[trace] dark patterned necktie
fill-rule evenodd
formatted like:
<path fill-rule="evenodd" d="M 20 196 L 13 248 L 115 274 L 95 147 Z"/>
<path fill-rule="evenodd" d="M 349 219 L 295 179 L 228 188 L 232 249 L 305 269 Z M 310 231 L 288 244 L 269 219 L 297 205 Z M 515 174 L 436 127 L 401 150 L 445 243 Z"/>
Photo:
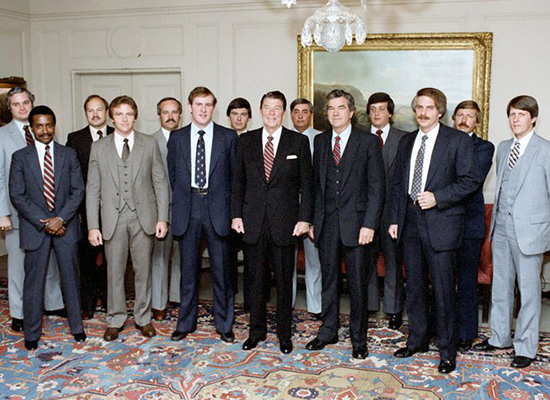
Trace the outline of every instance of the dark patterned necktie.
<path fill-rule="evenodd" d="M 126 137 L 123 141 L 124 141 L 124 143 L 122 151 L 122 157 L 121 157 L 124 163 L 126 163 L 130 155 L 130 152 L 129 141 Z"/>
<path fill-rule="evenodd" d="M 274 161 L 274 152 L 273 137 L 272 135 L 268 135 L 268 140 L 265 146 L 264 153 L 264 165 L 266 181 L 268 181 L 270 176 Z"/>
<path fill-rule="evenodd" d="M 24 128 L 25 136 L 25 137 L 27 145 L 29 145 L 33 144 L 34 140 L 29 128 L 29 125 L 24 125 L 23 130 Z"/>
<path fill-rule="evenodd" d="M 414 170 L 413 180 L 410 194 L 413 201 L 416 202 L 418 194 L 421 192 L 422 187 L 422 178 L 423 166 L 426 144 L 426 140 L 428 139 L 428 135 L 422 134 L 422 142 L 416 158 Z"/>
<path fill-rule="evenodd" d="M 383 149 L 384 145 L 384 142 L 382 137 L 383 131 L 379 129 L 376 132 L 376 133 L 378 136 L 380 143 L 380 144 Z"/>
<path fill-rule="evenodd" d="M 196 151 L 195 170 L 195 182 L 199 188 L 203 188 L 206 184 L 206 171 L 205 162 L 206 164 L 205 155 L 205 144 L 204 137 L 205 131 L 201 130 L 198 131 L 199 137 L 197 143 Z"/>
<path fill-rule="evenodd" d="M 508 166 L 511 171 L 514 167 L 516 163 L 519 158 L 520 150 L 520 142 L 516 141 L 510 151 L 508 161 Z"/>
<path fill-rule="evenodd" d="M 341 139 L 339 135 L 338 134 L 335 138 L 335 142 L 333 150 L 333 156 L 336 167 L 337 166 L 339 165 L 341 159 L 341 155 L 340 140 Z"/>
<path fill-rule="evenodd" d="M 44 185 L 44 194 L 49 210 L 53 211 L 55 204 L 55 187 L 54 174 L 53 163 L 50 151 L 50 146 L 46 144 L 45 148 L 44 163 L 44 171 L 43 175 Z"/>

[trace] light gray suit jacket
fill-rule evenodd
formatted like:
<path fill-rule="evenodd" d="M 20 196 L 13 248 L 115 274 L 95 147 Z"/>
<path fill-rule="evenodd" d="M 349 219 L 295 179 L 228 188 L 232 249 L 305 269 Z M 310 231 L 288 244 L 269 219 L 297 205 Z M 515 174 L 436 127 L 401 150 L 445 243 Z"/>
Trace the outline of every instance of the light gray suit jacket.
<path fill-rule="evenodd" d="M 25 139 L 19 131 L 14 120 L 11 121 L 11 122 L 0 128 L 0 216 L 10 216 L 13 228 L 18 230 L 19 226 L 18 212 L 17 211 L 10 202 L 8 185 L 9 181 L 9 176 L 12 154 L 16 151 L 26 146 L 26 142 Z"/>
<path fill-rule="evenodd" d="M 133 176 L 132 187 L 137 214 L 141 225 L 146 234 L 151 235 L 155 233 L 156 222 L 169 222 L 169 190 L 167 177 L 157 141 L 151 136 L 134 131 L 135 137 L 130 159 L 132 163 Z M 86 191 L 86 198 L 88 229 L 99 229 L 101 215 L 102 235 L 105 240 L 110 240 L 114 232 L 118 220 L 120 199 L 117 164 L 118 156 L 114 141 L 116 132 L 101 140 L 94 142 L 91 149 Z"/>
<path fill-rule="evenodd" d="M 515 233 L 521 252 L 526 255 L 542 254 L 550 249 L 550 142 L 539 136 L 535 133 L 531 139 L 522 157 L 522 162 L 517 165 L 519 176 L 518 185 L 515 189 L 512 210 L 512 215 L 514 219 Z M 500 199 L 499 198 L 504 170 L 507 166 L 510 149 L 514 139 L 510 139 L 499 144 L 497 152 L 497 180 L 490 234 L 493 235 L 496 215 Z"/>

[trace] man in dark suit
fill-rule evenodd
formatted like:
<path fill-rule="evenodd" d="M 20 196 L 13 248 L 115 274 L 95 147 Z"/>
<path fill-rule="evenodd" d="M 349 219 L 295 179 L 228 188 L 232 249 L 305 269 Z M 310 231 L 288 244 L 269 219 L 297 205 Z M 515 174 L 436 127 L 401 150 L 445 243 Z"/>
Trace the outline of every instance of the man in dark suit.
<path fill-rule="evenodd" d="M 474 340 L 478 335 L 478 310 L 477 279 L 481 250 L 485 236 L 485 203 L 483 195 L 483 184 L 491 167 L 495 148 L 493 144 L 478 137 L 474 131 L 481 118 L 481 111 L 477 103 L 471 100 L 466 100 L 457 105 L 453 114 L 453 119 L 455 128 L 468 134 L 473 142 L 479 177 L 482 183 L 478 189 L 465 200 L 465 219 L 463 243 L 458 252 L 457 263 L 457 304 L 458 350 L 462 352 L 470 350 Z"/>
<path fill-rule="evenodd" d="M 10 174 L 10 199 L 19 212 L 20 221 L 20 245 L 25 251 L 25 276 L 23 294 L 25 346 L 29 351 L 37 348 L 42 326 L 44 288 L 50 253 L 53 249 L 57 259 L 63 284 L 62 289 L 71 331 L 76 341 L 81 342 L 86 340 L 81 315 L 76 267 L 77 261 L 77 244 L 80 237 L 78 211 L 84 195 L 84 185 L 76 153 L 71 149 L 61 146 L 54 142 L 56 118 L 52 110 L 45 106 L 38 106 L 33 108 L 29 114 L 29 122 L 36 140 L 33 146 L 28 146 L 13 153 Z"/>
<path fill-rule="evenodd" d="M 214 319 L 217 330 L 223 342 L 232 343 L 235 338 L 232 328 L 234 312 L 234 290 L 231 279 L 229 245 L 229 235 L 231 231 L 231 216 L 230 211 L 231 185 L 237 136 L 236 132 L 213 123 L 212 118 L 217 101 L 213 93 L 205 87 L 197 87 L 190 92 L 188 99 L 192 123 L 183 128 L 172 132 L 168 144 L 168 169 L 172 192 L 172 233 L 179 242 L 181 271 L 180 296 L 180 307 L 176 329 L 170 338 L 175 341 L 181 340 L 196 329 L 198 308 L 198 275 L 201 265 L 201 239 L 206 237 L 212 275 L 214 306 Z"/>
<path fill-rule="evenodd" d="M 344 257 L 350 294 L 350 334 L 353 348 L 352 355 L 354 359 L 365 359 L 368 355 L 366 340 L 368 319 L 367 296 L 367 289 L 370 276 L 373 272 L 370 260 L 375 230 L 378 229 L 384 201 L 385 181 L 381 148 L 377 138 L 352 126 L 352 120 L 355 113 L 355 102 L 351 94 L 336 88 L 327 95 L 326 113 L 332 128 L 317 136 L 314 143 L 314 184 L 315 190 L 314 213 L 314 222 L 310 235 L 319 247 L 322 276 L 322 324 L 316 337 L 305 346 L 309 350 L 319 350 L 338 341 L 339 315 L 339 301 L 338 284 L 342 256 Z"/>
<path fill-rule="evenodd" d="M 410 332 L 406 346 L 396 351 L 395 356 L 400 358 L 409 357 L 418 352 L 427 352 L 430 338 L 428 303 L 428 272 L 433 286 L 436 316 L 438 344 L 441 359 L 438 369 L 439 373 L 450 373 L 456 369 L 456 333 L 454 272 L 456 264 L 456 254 L 461 245 L 464 228 L 464 200 L 479 188 L 481 181 L 477 172 L 473 143 L 466 134 L 441 124 L 439 120 L 446 113 L 446 97 L 439 89 L 425 88 L 418 91 L 412 105 L 420 129 L 403 137 L 399 145 L 393 182 L 389 235 L 403 245 L 403 254 L 407 270 L 406 308 L 409 319 Z"/>
<path fill-rule="evenodd" d="M 286 354 L 292 352 L 292 283 L 297 237 L 308 232 L 312 215 L 312 179 L 311 156 L 307 137 L 282 126 L 287 100 L 281 91 L 273 91 L 264 94 L 259 105 L 264 127 L 240 136 L 238 143 L 231 204 L 232 227 L 236 232 L 244 234 L 245 252 L 250 272 L 250 286 L 255 289 L 251 292 L 249 337 L 243 344 L 243 350 L 251 350 L 267 337 L 266 317 L 265 286 L 268 282 L 269 264 L 271 259 L 277 290 L 277 331 L 281 353 Z"/>
<path fill-rule="evenodd" d="M 369 298 L 369 311 L 375 311 L 379 310 L 377 259 L 380 248 L 384 256 L 385 271 L 384 284 L 384 296 L 383 307 L 384 311 L 389 317 L 389 329 L 398 330 L 402 324 L 402 314 L 404 303 L 404 287 L 401 257 L 401 250 L 397 247 L 395 242 L 389 235 L 387 231 L 389 224 L 389 210 L 392 199 L 390 195 L 392 179 L 395 166 L 395 159 L 399 142 L 406 132 L 399 130 L 391 125 L 391 120 L 393 116 L 395 107 L 393 99 L 386 93 L 379 92 L 371 95 L 368 100 L 366 110 L 371 123 L 370 133 L 376 135 L 382 147 L 382 152 L 386 181 L 386 196 L 382 216 L 380 233 L 375 235 L 374 255 L 372 259 L 374 271 L 371 276 L 368 292 Z"/>
<path fill-rule="evenodd" d="M 82 303 L 82 319 L 87 320 L 93 318 L 97 300 L 101 300 L 103 306 L 106 307 L 107 291 L 107 283 L 106 264 L 103 246 L 94 247 L 89 242 L 87 236 L 88 231 L 85 200 L 80 206 L 80 216 L 83 234 L 80 241 L 79 246 L 80 288 Z M 106 120 L 108 105 L 107 101 L 99 95 L 91 94 L 84 103 L 84 110 L 89 125 L 78 131 L 73 132 L 68 135 L 67 146 L 72 148 L 76 151 L 80 165 L 84 181 L 87 182 L 88 166 L 92 143 L 113 132 L 114 128 L 107 126 Z"/>

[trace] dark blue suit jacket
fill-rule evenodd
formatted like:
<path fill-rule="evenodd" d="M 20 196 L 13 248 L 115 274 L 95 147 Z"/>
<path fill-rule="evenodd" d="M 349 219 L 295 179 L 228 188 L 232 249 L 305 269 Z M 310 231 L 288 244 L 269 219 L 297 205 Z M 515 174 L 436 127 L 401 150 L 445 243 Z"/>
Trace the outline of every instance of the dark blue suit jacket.
<path fill-rule="evenodd" d="M 85 186 L 76 152 L 72 149 L 53 142 L 54 152 L 55 207 L 54 211 L 49 211 L 43 192 L 43 178 L 35 145 L 25 147 L 13 153 L 9 183 L 11 203 L 18 209 L 20 220 L 20 247 L 25 250 L 36 250 L 42 243 L 47 234 L 40 220 L 57 216 L 61 217 L 66 223 L 66 234 L 59 239 L 69 243 L 73 243 L 79 240 L 80 234 L 78 212 L 81 203 L 84 197 Z"/>
<path fill-rule="evenodd" d="M 214 124 L 213 138 L 208 176 L 208 205 L 211 222 L 217 234 L 224 237 L 231 232 L 231 216 L 230 212 L 232 175 L 235 157 L 237 134 L 233 130 Z M 191 124 L 172 132 L 167 145 L 168 149 L 167 160 L 169 177 L 172 190 L 171 216 L 171 231 L 174 236 L 182 236 L 186 232 L 191 212 L 191 183 L 192 179 L 191 162 L 191 151 L 197 151 L 191 148 Z"/>

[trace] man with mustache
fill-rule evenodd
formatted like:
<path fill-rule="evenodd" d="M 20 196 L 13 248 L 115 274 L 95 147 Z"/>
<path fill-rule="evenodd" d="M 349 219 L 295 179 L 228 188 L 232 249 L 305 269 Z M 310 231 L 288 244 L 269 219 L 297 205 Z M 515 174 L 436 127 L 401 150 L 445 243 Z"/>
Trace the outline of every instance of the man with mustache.
<path fill-rule="evenodd" d="M 471 349 L 473 341 L 478 336 L 478 307 L 477 280 L 479 261 L 482 247 L 485 236 L 485 204 L 483 194 L 483 184 L 491 167 L 493 154 L 495 149 L 493 144 L 478 137 L 474 132 L 476 127 L 481 119 L 481 111 L 477 103 L 472 100 L 465 100 L 458 104 L 453 114 L 453 119 L 455 128 L 469 135 L 473 143 L 481 185 L 473 194 L 468 197 L 465 203 L 465 221 L 462 247 L 458 250 L 457 265 L 457 304 L 458 350 L 464 352 Z"/>

